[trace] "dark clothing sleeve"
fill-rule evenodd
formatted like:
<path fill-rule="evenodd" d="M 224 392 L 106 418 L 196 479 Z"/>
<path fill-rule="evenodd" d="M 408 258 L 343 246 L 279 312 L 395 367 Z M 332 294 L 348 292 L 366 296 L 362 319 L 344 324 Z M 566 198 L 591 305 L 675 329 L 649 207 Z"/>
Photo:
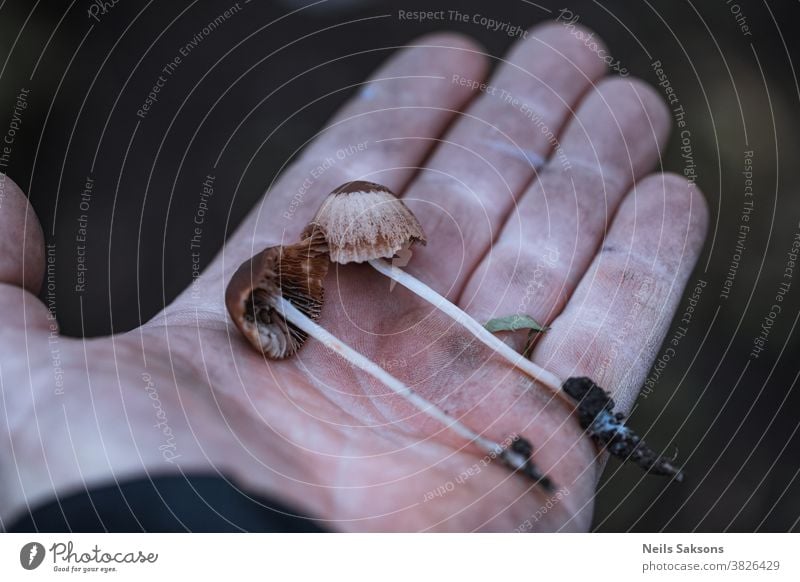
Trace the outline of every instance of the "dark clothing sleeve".
<path fill-rule="evenodd" d="M 9 532 L 251 532 L 319 532 L 324 531 L 311 519 L 275 501 L 246 493 L 230 481 L 218 476 L 171 476 L 151 479 L 137 479 L 97 488 L 56 499 L 34 508 L 11 525 Z"/>

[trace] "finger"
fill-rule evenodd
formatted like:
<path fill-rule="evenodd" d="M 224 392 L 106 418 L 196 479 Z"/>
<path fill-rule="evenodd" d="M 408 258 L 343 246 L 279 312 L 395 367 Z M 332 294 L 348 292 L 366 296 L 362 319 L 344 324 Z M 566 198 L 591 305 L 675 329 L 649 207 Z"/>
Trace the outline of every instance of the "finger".
<path fill-rule="evenodd" d="M 599 252 L 578 285 L 575 293 L 534 352 L 534 359 L 561 377 L 588 376 L 612 393 L 621 410 L 627 409 L 633 402 L 663 340 L 704 242 L 708 217 L 706 202 L 696 187 L 680 177 L 659 173 L 644 180 L 626 197 Z"/>
<path fill-rule="evenodd" d="M 617 403 L 616 411 L 628 411 L 663 341 L 704 241 L 708 217 L 707 205 L 698 189 L 679 176 L 659 174 L 643 179 L 624 199 L 603 243 L 572 297 L 533 353 L 533 360 L 560 377 L 589 376 L 610 392 Z M 523 433 L 537 446 L 536 461 L 569 496 L 564 507 L 558 507 L 568 528 L 589 526 L 591 513 L 591 500 L 600 468 L 596 449 L 578 426 L 573 416 L 563 415 L 563 407 L 543 407 L 530 394 L 515 401 L 516 409 L 499 419 L 503 426 L 522 426 L 525 418 L 532 419 Z M 541 414 L 542 410 L 561 410 L 559 414 Z"/>
<path fill-rule="evenodd" d="M 700 191 L 681 177 L 667 174 L 657 174 L 644 179 L 624 198 L 599 251 L 577 286 L 575 293 L 534 351 L 533 360 L 560 377 L 589 376 L 610 392 L 617 404 L 615 411 L 629 410 L 664 338 L 704 242 L 708 218 L 706 203 Z M 566 509 L 562 508 L 568 528 L 588 525 L 591 513 L 591 499 L 601 465 L 595 462 L 597 450 L 577 425 L 574 417 L 564 415 L 561 406 L 546 409 L 562 411 L 558 414 L 539 414 L 538 399 L 529 396 L 519 400 L 519 409 L 509 416 L 526 414 L 532 420 L 526 434 L 537 447 L 537 461 L 563 490 L 570 492 Z M 509 419 L 504 426 L 514 426 Z"/>
<path fill-rule="evenodd" d="M 190 293 L 188 289 L 182 299 L 221 308 L 219 285 L 225 278 L 223 272 L 229 272 L 264 247 L 285 240 L 294 241 L 327 194 L 341 183 L 357 179 L 380 181 L 396 191 L 401 190 L 426 155 L 431 143 L 430 139 L 439 135 L 455 113 L 473 93 L 470 88 L 450 83 L 453 73 L 480 80 L 486 72 L 486 60 L 479 48 L 470 40 L 456 34 L 437 34 L 422 38 L 390 59 L 327 126 L 251 212 Z"/>
<path fill-rule="evenodd" d="M 47 311 L 35 296 L 41 287 L 44 271 L 44 238 L 38 218 L 26 197 L 14 181 L 5 174 L 0 173 L 0 324 L 7 329 L 17 329 L 25 325 L 34 326 L 46 325 L 46 317 Z"/>
<path fill-rule="evenodd" d="M 441 292 L 457 298 L 478 260 L 484 255 L 504 218 L 551 150 L 571 109 L 590 85 L 605 72 L 605 62 L 562 25 L 550 24 L 532 29 L 530 38 L 516 44 L 497 72 L 483 88 L 482 93 L 439 144 L 423 172 L 413 182 L 404 196 L 421 221 L 429 240 L 428 247 L 417 250 L 409 269 Z M 454 75 L 450 80 L 453 84 L 471 83 L 472 79 Z"/>
<path fill-rule="evenodd" d="M 557 315 L 588 266 L 622 197 L 636 179 L 644 175 L 656 162 L 669 131 L 668 111 L 659 96 L 646 84 L 636 80 L 614 79 L 604 81 L 582 102 L 562 139 L 562 148 L 523 197 L 504 227 L 490 254 L 485 258 L 469 282 L 461 301 L 468 311 L 480 321 L 516 314 L 529 315 L 541 323 L 547 323 Z M 517 333 L 510 339 L 520 351 L 527 340 L 527 333 Z"/>

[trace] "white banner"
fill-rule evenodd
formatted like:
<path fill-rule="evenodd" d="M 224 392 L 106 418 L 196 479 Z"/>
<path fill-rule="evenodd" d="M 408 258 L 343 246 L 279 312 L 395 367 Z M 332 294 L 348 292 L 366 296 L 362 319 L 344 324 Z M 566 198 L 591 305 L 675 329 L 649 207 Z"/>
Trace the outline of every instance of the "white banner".
<path fill-rule="evenodd" d="M 800 580 L 800 537 L 792 534 L 376 534 L 41 534 L 0 534 L 0 580 L 162 580 L 173 577 L 199 576 L 203 580 L 299 580 L 398 581 L 443 579 L 464 581 L 511 580 L 650 580 Z"/>

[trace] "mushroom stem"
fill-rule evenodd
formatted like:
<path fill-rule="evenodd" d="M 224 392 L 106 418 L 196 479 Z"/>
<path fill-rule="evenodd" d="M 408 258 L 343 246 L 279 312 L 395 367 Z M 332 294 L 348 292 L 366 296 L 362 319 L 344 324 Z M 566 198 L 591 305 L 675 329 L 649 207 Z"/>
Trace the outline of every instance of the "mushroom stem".
<path fill-rule="evenodd" d="M 379 272 L 400 284 L 427 301 L 465 327 L 479 340 L 524 373 L 548 387 L 571 408 L 575 407 L 574 403 L 561 389 L 563 381 L 554 374 L 539 366 L 510 347 L 486 329 L 465 312 L 427 285 L 404 271 L 393 267 L 384 260 L 380 259 L 369 260 L 369 264 Z"/>
<path fill-rule="evenodd" d="M 287 300 L 279 296 L 270 298 L 272 305 L 285 319 L 322 343 L 331 350 L 341 355 L 351 363 L 380 381 L 423 413 L 437 420 L 466 439 L 474 443 L 491 455 L 499 457 L 514 469 L 523 469 L 528 461 L 524 456 L 478 434 L 415 392 L 375 363 L 340 340 L 302 313 Z"/>

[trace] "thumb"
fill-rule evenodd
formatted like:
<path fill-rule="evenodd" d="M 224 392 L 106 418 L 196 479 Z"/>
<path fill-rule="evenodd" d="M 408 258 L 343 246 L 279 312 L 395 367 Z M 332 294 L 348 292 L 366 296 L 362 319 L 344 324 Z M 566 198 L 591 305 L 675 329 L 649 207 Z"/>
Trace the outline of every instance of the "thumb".
<path fill-rule="evenodd" d="M 47 309 L 34 295 L 38 293 L 42 283 L 44 272 L 44 239 L 42 229 L 35 213 L 17 184 L 6 175 L 0 172 L 0 324 L 6 329 L 13 329 L 24 325 L 30 328 L 47 326 Z"/>
<path fill-rule="evenodd" d="M 42 282 L 44 269 L 44 239 L 42 229 L 35 213 L 24 194 L 12 179 L 0 172 L 0 282 L 21 287 L 34 294 L 38 293 Z"/>

